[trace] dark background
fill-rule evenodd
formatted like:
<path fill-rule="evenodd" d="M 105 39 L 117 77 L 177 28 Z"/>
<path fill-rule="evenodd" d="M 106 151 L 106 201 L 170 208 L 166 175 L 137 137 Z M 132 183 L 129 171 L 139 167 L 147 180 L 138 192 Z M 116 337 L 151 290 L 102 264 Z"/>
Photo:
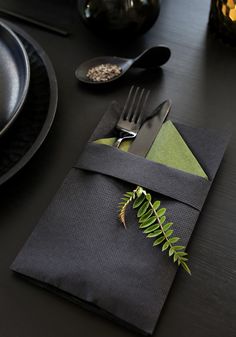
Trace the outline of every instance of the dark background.
<path fill-rule="evenodd" d="M 16 175 L 0 188 L 0 337 L 73 337 L 77 336 L 124 337 L 137 335 L 119 326 L 33 285 L 13 275 L 9 270 L 9 266 L 35 226 L 43 211 L 50 201 L 74 161 L 79 154 L 110 101 L 116 99 L 122 104 L 131 84 L 135 82 L 152 89 L 151 109 L 165 98 L 172 98 L 173 106 L 170 116 L 173 120 L 194 126 L 228 129 L 232 134 L 229 146 L 220 169 L 194 231 L 188 250 L 191 258 L 190 263 L 193 276 L 189 277 L 182 271 L 178 272 L 157 326 L 154 336 L 163 337 L 171 337 L 177 335 L 184 337 L 232 337 L 236 335 L 236 255 L 235 251 L 236 233 L 236 213 L 235 209 L 236 191 L 236 142 L 235 125 L 236 121 L 235 100 L 236 74 L 236 51 L 224 45 L 209 34 L 207 29 L 210 1 L 167 0 L 162 2 L 161 14 L 153 28 L 145 35 L 131 41 L 107 41 L 92 34 L 79 20 L 74 1 L 0 0 L 0 7 L 16 11 L 62 27 L 70 31 L 71 35 L 67 38 L 60 37 L 20 23 L 18 24 L 33 36 L 45 50 L 54 65 L 59 85 L 59 102 L 55 121 L 47 138 L 32 160 Z M 132 72 L 122 81 L 104 90 L 95 90 L 79 85 L 74 76 L 74 71 L 79 63 L 91 57 L 102 55 L 135 56 L 145 48 L 158 44 L 165 44 L 172 49 L 172 58 L 159 72 L 151 74 Z"/>

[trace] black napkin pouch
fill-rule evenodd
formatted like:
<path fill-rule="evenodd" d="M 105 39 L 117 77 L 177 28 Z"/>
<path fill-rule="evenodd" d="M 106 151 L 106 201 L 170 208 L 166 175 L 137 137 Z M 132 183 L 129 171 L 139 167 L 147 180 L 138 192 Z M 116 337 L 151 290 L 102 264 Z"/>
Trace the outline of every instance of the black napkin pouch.
<path fill-rule="evenodd" d="M 12 270 L 25 276 L 42 286 L 83 305 L 87 308 L 100 313 L 145 334 L 152 334 L 176 273 L 177 267 L 168 256 L 157 247 L 152 246 L 152 239 L 146 239 L 138 227 L 135 213 L 131 208 L 128 212 L 127 217 L 128 230 L 124 229 L 118 218 L 118 204 L 124 192 L 132 190 L 138 185 L 150 190 L 154 197 L 162 201 L 162 206 L 167 208 L 167 220 L 174 222 L 175 234 L 181 238 L 180 245 L 187 245 L 226 148 L 228 137 L 219 131 L 196 128 L 174 123 L 176 127 L 208 176 L 209 180 L 168 167 L 106 145 L 92 143 L 96 139 L 112 136 L 120 112 L 114 103 L 101 120 L 85 149 L 67 176 L 28 240 L 17 256 L 11 267 Z"/>

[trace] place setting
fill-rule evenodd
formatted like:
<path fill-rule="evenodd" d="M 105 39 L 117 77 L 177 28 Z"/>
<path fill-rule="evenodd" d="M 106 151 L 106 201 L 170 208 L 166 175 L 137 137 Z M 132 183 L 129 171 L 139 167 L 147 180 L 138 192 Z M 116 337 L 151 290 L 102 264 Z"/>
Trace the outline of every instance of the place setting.
<path fill-rule="evenodd" d="M 125 87 L 125 95 L 120 99 L 109 101 L 104 94 L 106 109 L 80 154 L 64 178 L 60 186 L 35 225 L 32 232 L 19 251 L 9 267 L 14 274 L 26 280 L 142 335 L 153 335 L 177 273 L 182 273 L 189 283 L 194 272 L 189 251 L 191 237 L 214 181 L 229 141 L 228 133 L 224 131 L 187 125 L 176 121 L 175 104 L 172 97 L 167 96 L 150 108 L 150 100 L 157 92 L 141 84 L 142 72 L 140 72 L 140 82 Z M 54 120 L 58 101 L 57 79 L 51 62 L 43 49 L 33 38 L 18 26 L 5 20 L 0 20 L 0 98 L 1 102 L 0 125 L 0 185 L 6 182 L 28 163 L 46 138 Z M 132 58 L 107 55 L 97 56 L 80 63 L 71 76 L 89 91 L 93 92 L 98 87 L 110 86 L 113 82 L 123 85 L 134 68 L 154 72 L 167 63 L 173 55 L 169 46 L 157 43 Z M 159 14 L 159 1 L 155 3 L 155 19 L 150 16 L 148 25 L 138 29 L 145 31 L 150 28 Z M 82 6 L 79 10 L 81 14 L 87 13 L 83 19 L 87 21 L 89 9 Z M 98 24 L 93 21 L 92 30 Z M 63 35 L 64 30 L 59 30 L 59 35 Z"/>
<path fill-rule="evenodd" d="M 172 121 L 167 117 L 173 104 L 169 98 L 163 101 L 152 111 L 147 111 L 147 105 L 151 92 L 146 88 L 132 86 L 127 94 L 126 100 L 122 105 L 116 101 L 111 102 L 80 156 L 67 175 L 59 189 L 11 266 L 11 270 L 25 277 L 30 281 L 88 309 L 115 321 L 133 330 L 146 335 L 153 334 L 159 317 L 179 266 L 191 280 L 191 262 L 186 248 L 194 228 L 218 169 L 228 142 L 228 134 L 210 129 L 195 128 Z"/>

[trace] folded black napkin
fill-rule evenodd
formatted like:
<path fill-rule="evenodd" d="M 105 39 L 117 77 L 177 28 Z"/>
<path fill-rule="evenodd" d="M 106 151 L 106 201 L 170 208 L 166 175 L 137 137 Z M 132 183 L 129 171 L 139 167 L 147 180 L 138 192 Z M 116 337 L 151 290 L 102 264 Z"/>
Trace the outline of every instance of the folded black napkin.
<path fill-rule="evenodd" d="M 176 273 L 177 267 L 168 256 L 157 247 L 153 249 L 151 240 L 146 239 L 138 227 L 135 213 L 130 208 L 128 216 L 128 230 L 124 229 L 118 218 L 118 204 L 123 194 L 138 185 L 150 190 L 155 199 L 161 200 L 162 206 L 168 209 L 167 220 L 174 222 L 175 232 L 181 239 L 181 245 L 187 245 L 196 222 L 223 156 L 228 139 L 227 135 L 218 131 L 195 128 L 175 123 L 175 127 L 181 135 L 207 175 L 208 179 L 192 174 L 128 153 L 107 145 L 94 143 L 96 139 L 112 137 L 120 112 L 116 105 L 112 105 L 100 122 L 83 152 L 65 179 L 50 205 L 46 210 L 30 237 L 11 266 L 12 270 L 25 276 L 41 285 L 89 308 L 129 326 L 145 334 L 152 334 Z"/>

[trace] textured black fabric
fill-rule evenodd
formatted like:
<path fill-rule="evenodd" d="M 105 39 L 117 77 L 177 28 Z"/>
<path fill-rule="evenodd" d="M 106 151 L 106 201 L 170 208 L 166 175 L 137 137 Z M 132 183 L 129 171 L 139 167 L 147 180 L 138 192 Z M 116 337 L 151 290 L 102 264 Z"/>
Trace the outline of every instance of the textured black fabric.
<path fill-rule="evenodd" d="M 190 174 L 184 172 L 146 159 L 130 153 L 123 152 L 116 148 L 101 144 L 89 143 L 81 155 L 79 160 L 75 167 L 105 174 L 118 178 L 160 193 L 185 203 L 200 210 L 201 209 L 210 186 L 210 181 L 198 176 Z"/>
<path fill-rule="evenodd" d="M 114 318 L 146 334 L 152 333 L 173 281 L 177 268 L 166 254 L 161 252 L 159 248 L 152 248 L 152 240 L 145 239 L 143 234 L 137 227 L 135 213 L 130 209 L 127 215 L 128 230 L 124 229 L 117 218 L 117 206 L 123 193 L 134 188 L 133 183 L 139 183 L 154 190 L 154 197 L 162 200 L 162 205 L 168 209 L 167 219 L 174 222 L 176 235 L 181 237 L 181 244 L 187 245 L 200 211 L 223 155 L 227 138 L 215 131 L 190 128 L 176 123 L 176 126 L 210 177 L 209 181 L 152 162 L 104 145 L 90 144 L 70 171 L 59 190 L 26 243 L 12 264 L 11 269 L 28 277 L 47 288 L 51 289 L 73 300 L 84 303 L 91 309 Z M 100 122 L 90 140 L 110 136 L 119 114 L 118 109 L 111 109 Z M 165 180 L 160 186 L 160 192 L 155 181 L 155 173 Z M 134 179 L 129 171 L 135 172 Z"/>

